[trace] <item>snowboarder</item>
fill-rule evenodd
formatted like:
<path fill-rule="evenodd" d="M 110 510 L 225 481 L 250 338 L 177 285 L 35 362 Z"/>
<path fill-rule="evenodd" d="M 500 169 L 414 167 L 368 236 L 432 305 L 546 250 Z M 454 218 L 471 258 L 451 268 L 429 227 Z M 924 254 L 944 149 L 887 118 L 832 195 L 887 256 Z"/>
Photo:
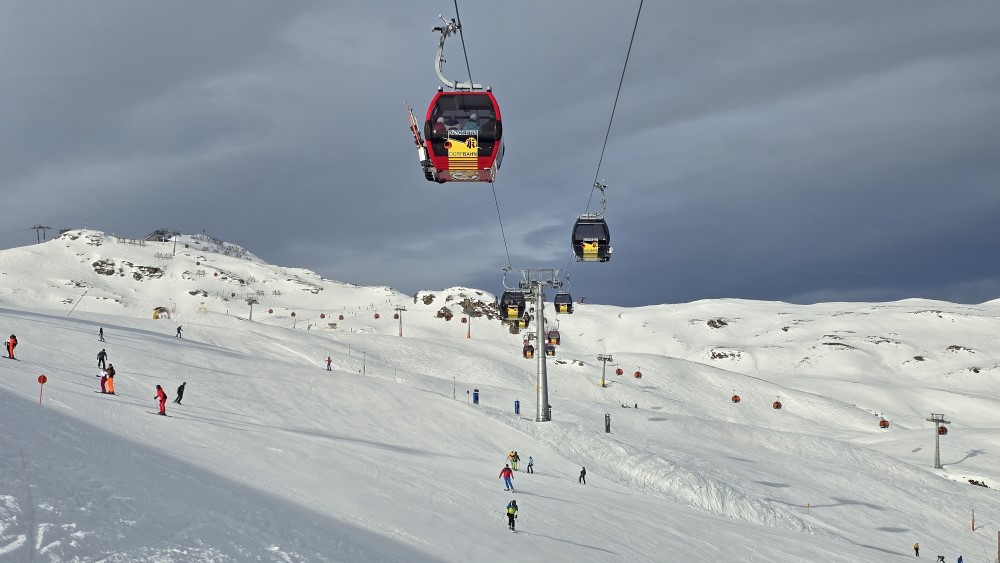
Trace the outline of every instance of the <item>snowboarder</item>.
<path fill-rule="evenodd" d="M 532 456 L 529 456 L 528 461 L 526 468 L 526 472 L 529 473 L 533 473 L 533 460 Z"/>
<path fill-rule="evenodd" d="M 511 500 L 508 504 L 506 510 L 507 515 L 508 519 L 508 525 L 510 530 L 513 531 L 515 530 L 515 521 L 517 517 L 518 507 L 515 500 Z"/>
<path fill-rule="evenodd" d="M 15 359 L 15 349 L 18 342 L 15 335 L 11 334 L 9 339 L 7 343 L 8 355 L 10 359 Z"/>
<path fill-rule="evenodd" d="M 176 330 L 176 337 L 181 338 L 182 338 L 182 326 L 178 326 Z"/>
<path fill-rule="evenodd" d="M 102 349 L 97 355 L 98 367 L 102 368 L 102 369 L 106 368 L 106 364 L 107 354 L 105 349 Z"/>
<path fill-rule="evenodd" d="M 174 401 L 172 402 L 179 404 L 181 404 L 185 387 L 187 382 L 183 382 L 177 389 L 177 395 Z"/>
<path fill-rule="evenodd" d="M 332 363 L 332 358 L 333 357 L 329 356 L 326 360 L 326 370 L 328 371 L 332 371 L 331 365 Z"/>
<path fill-rule="evenodd" d="M 938 555 L 936 561 L 936 563 L 945 563 L 945 559 L 943 555 Z"/>
<path fill-rule="evenodd" d="M 913 548 L 915 552 L 915 556 L 919 557 L 919 543 L 914 542 L 916 543 L 913 544 Z"/>
<path fill-rule="evenodd" d="M 501 471 L 499 478 L 504 479 L 505 491 L 509 491 L 513 492 L 512 478 L 513 472 L 508 463 Z"/>
<path fill-rule="evenodd" d="M 585 467 L 582 467 L 581 471 L 579 476 L 578 483 L 586 484 L 585 475 L 586 477 L 586 471 Z"/>
<path fill-rule="evenodd" d="M 156 395 L 157 396 L 153 397 L 159 401 L 159 415 L 166 415 L 165 408 L 166 401 L 168 397 L 160 385 L 156 385 Z"/>
<path fill-rule="evenodd" d="M 514 451 L 514 456 L 512 460 L 512 468 L 514 471 L 518 471 L 518 466 L 520 459 L 518 454 L 517 451 Z"/>
<path fill-rule="evenodd" d="M 101 393 L 107 394 L 107 388 L 108 374 L 106 370 L 102 370 L 96 377 L 100 378 Z"/>
<path fill-rule="evenodd" d="M 115 394 L 114 383 L 115 370 L 112 364 L 108 364 L 106 371 L 107 375 L 107 393 L 113 395 Z"/>
<path fill-rule="evenodd" d="M 100 327 L 99 330 L 99 339 L 102 343 L 103 342 L 106 340 L 104 338 L 103 327 Z"/>

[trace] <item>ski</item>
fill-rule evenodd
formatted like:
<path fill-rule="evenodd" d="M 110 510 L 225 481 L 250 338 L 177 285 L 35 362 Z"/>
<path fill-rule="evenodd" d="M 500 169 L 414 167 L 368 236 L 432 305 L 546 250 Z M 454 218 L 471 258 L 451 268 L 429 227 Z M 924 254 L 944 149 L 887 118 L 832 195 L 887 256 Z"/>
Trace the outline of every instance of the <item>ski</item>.
<path fill-rule="evenodd" d="M 160 415 L 160 413 L 149 411 L 145 411 L 148 413 L 154 415 Z M 170 417 L 173 415 L 163 415 L 162 416 Z"/>

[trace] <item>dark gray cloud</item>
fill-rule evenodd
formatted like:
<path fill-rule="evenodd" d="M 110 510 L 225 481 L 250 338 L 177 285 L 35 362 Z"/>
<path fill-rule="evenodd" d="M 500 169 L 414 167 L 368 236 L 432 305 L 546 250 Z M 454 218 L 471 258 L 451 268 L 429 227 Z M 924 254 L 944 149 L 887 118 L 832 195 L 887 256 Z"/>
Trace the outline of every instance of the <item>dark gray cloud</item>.
<path fill-rule="evenodd" d="M 474 80 L 493 86 L 505 118 L 506 160 L 493 193 L 489 185 L 434 184 L 423 181 L 402 112 L 405 99 L 421 119 L 437 84 L 433 71 L 436 14 L 452 14 L 452 2 L 101 2 L 7 2 L 0 9 L 0 121 L 0 180 L 4 184 L 0 244 L 8 248 L 34 241 L 33 222 L 140 235 L 160 226 L 210 234 L 247 247 L 270 262 L 307 268 L 350 283 L 390 285 L 405 292 L 462 284 L 499 292 L 502 267 L 537 267 L 569 269 L 573 293 L 598 302 L 633 305 L 722 297 L 789 300 L 888 300 L 916 296 L 970 302 L 1000 296 L 1000 227 L 995 219 L 1000 209 L 1000 5 L 993 3 L 878 2 L 792 3 L 742 1 L 646 3 L 599 177 L 609 183 L 607 215 L 616 252 L 608 264 L 571 264 L 568 243 L 573 220 L 586 209 L 636 8 L 611 2 L 587 7 L 564 1 L 460 4 Z M 465 68 L 457 39 L 448 42 L 446 74 L 464 80 Z M 499 205 L 507 247 L 496 214 Z"/>

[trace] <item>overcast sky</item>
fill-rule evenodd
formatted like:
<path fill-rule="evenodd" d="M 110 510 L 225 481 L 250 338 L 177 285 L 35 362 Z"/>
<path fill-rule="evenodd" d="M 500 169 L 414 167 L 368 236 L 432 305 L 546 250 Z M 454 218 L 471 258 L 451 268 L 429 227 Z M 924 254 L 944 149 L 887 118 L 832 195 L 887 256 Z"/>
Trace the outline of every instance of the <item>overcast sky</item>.
<path fill-rule="evenodd" d="M 615 252 L 606 264 L 571 264 L 570 235 L 575 218 L 585 212 L 638 3 L 564 0 L 459 3 L 473 80 L 492 86 L 501 106 L 507 153 L 493 193 L 489 185 L 425 182 L 407 127 L 404 100 L 421 120 L 438 84 L 433 68 L 438 13 L 453 15 L 453 1 L 60 1 L 10 0 L 0 4 L 0 248 L 34 243 L 36 222 L 57 229 L 82 226 L 137 237 L 160 227 L 210 235 L 246 247 L 270 263 L 306 268 L 348 283 L 391 286 L 405 292 L 462 285 L 499 292 L 507 258 L 497 213 L 499 203 L 512 268 L 569 268 L 572 294 L 605 304 L 640 305 L 728 297 L 798 302 L 884 300 L 918 297 L 977 303 L 1000 296 L 1000 2 L 655 0 L 645 3 L 600 174 L 609 186 L 607 216 Z M 467 79 L 459 41 L 446 45 L 446 76 Z"/>

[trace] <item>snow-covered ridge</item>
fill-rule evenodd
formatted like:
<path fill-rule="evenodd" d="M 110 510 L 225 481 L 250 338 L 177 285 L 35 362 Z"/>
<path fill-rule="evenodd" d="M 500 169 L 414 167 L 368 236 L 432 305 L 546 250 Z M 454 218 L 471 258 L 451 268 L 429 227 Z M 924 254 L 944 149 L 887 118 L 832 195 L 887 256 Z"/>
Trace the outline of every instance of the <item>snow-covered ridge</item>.
<path fill-rule="evenodd" d="M 322 278 L 310 271 L 266 264 L 222 241 L 201 248 L 183 234 L 176 242 L 138 244 L 92 231 L 74 231 L 47 243 L 0 251 L 0 323 L 19 337 L 18 362 L 0 360 L 0 447 L 11 454 L 0 458 L 0 554 L 28 560 L 297 561 L 495 561 L 498 553 L 527 560 L 630 561 L 684 560 L 714 554 L 716 560 L 830 561 L 910 559 L 913 540 L 932 552 L 972 551 L 983 539 L 960 525 L 975 505 L 982 535 L 995 536 L 996 491 L 967 482 L 997 483 L 1000 412 L 995 385 L 1000 301 L 970 306 L 920 300 L 880 303 L 796 305 L 740 300 L 715 300 L 635 308 L 580 303 L 573 315 L 546 315 L 563 339 L 548 367 L 553 422 L 534 423 L 534 363 L 519 356 L 523 334 L 490 317 L 494 294 L 459 286 L 406 296 L 386 287 L 362 287 Z M 494 477 L 510 448 L 535 456 L 537 476 L 516 475 L 525 542 L 497 537 L 505 494 Z M 94 395 L 93 355 L 104 346 L 118 370 L 117 397 Z M 182 380 L 189 383 L 184 405 L 167 407 L 173 418 L 150 417 L 152 385 L 163 384 L 171 395 Z M 951 433 L 942 439 L 943 470 L 930 469 L 933 426 L 924 419 L 933 411 L 947 414 Z M 176 499 L 148 498 L 149 479 L 165 484 Z M 602 389 L 599 353 L 615 355 Z M 38 373 L 47 374 L 44 405 L 38 408 Z M 85 468 L 113 464 L 111 480 Z M 469 406 L 465 391 L 480 390 L 481 405 Z M 586 465 L 589 485 L 576 484 L 576 473 Z M 155 307 L 166 307 L 171 319 L 152 319 Z M 327 355 L 335 358 L 332 373 L 322 368 Z M 107 343 L 95 340 L 98 326 L 105 328 Z M 612 433 L 604 433 L 604 415 L 612 417 Z"/>

